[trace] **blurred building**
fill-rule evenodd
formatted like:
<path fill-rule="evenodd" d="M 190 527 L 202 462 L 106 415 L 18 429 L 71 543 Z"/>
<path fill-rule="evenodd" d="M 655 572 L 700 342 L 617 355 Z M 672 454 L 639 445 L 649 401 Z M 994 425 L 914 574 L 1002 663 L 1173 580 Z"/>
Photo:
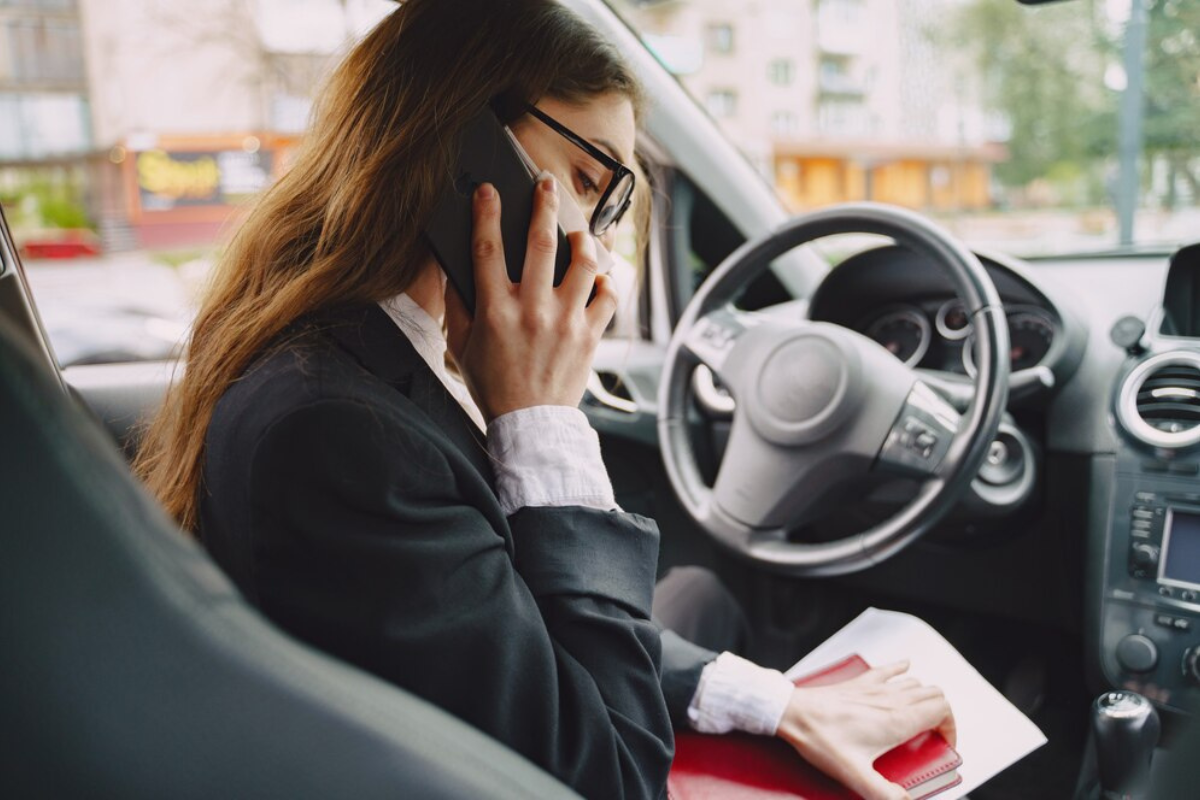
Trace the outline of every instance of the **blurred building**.
<path fill-rule="evenodd" d="M 616 0 L 615 5 L 640 30 L 651 47 L 765 175 L 773 179 L 781 196 L 796 210 L 849 200 L 870 199 L 934 211 L 985 208 L 991 205 L 990 165 L 1004 153 L 992 140 L 989 122 L 976 101 L 977 86 L 965 65 L 948 63 L 936 41 L 936 22 L 955 0 L 751 0 L 737 4 L 716 0 Z"/>
<path fill-rule="evenodd" d="M 34 228 L 83 220 L 88 168 L 94 152 L 80 14 L 75 0 L 0 0 L 0 194 L 10 218 Z"/>
<path fill-rule="evenodd" d="M 307 122 L 311 102 L 326 72 L 343 48 L 394 6 L 381 0 L 209 0 L 201 4 L 179 0 L 79 0 L 89 69 L 94 143 L 109 167 L 96 177 L 92 206 L 109 250 L 125 247 L 175 247 L 211 243 L 220 237 L 243 201 L 267 186 L 286 166 Z"/>
<path fill-rule="evenodd" d="M 284 169 L 306 125 L 312 100 L 325 74 L 345 47 L 396 6 L 383 0 L 57 0 L 0 0 L 0 198 L 21 242 L 71 239 L 62 229 L 98 229 L 105 250 L 206 245 L 216 241 L 245 199 L 268 185 Z"/>

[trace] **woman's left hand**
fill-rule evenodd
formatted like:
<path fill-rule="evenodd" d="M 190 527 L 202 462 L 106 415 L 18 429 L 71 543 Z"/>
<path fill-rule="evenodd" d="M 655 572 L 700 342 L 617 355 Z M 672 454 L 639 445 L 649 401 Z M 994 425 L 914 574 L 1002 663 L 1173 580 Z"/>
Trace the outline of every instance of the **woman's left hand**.
<path fill-rule="evenodd" d="M 906 661 L 869 670 L 851 681 L 820 687 L 796 687 L 776 734 L 791 745 L 811 764 L 868 800 L 904 800 L 910 796 L 902 787 L 883 778 L 873 767 L 876 758 L 924 731 L 937 729 L 953 747 L 957 741 L 954 717 L 942 691 L 935 687 L 925 686 L 913 677 L 899 677 L 909 668 Z"/>

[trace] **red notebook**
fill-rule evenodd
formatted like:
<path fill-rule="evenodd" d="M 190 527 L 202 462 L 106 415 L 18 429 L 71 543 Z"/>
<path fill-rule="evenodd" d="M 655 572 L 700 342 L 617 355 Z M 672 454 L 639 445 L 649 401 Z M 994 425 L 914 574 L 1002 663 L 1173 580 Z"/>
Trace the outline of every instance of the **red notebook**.
<path fill-rule="evenodd" d="M 794 749 L 778 738 L 742 734 L 708 735 L 687 731 L 676 732 L 676 752 L 668 783 L 669 797 L 673 800 L 780 800 L 784 798 L 802 798 L 806 800 L 853 800 L 857 796 L 801 759 Z M 901 785 L 917 800 L 923 800 L 961 783 L 957 771 L 962 759 L 938 733 L 930 731 L 919 735 L 876 759 L 875 767 L 885 778 Z M 797 686 L 818 686 L 839 683 L 853 678 L 870 669 L 865 661 L 856 655 L 795 681 Z"/>

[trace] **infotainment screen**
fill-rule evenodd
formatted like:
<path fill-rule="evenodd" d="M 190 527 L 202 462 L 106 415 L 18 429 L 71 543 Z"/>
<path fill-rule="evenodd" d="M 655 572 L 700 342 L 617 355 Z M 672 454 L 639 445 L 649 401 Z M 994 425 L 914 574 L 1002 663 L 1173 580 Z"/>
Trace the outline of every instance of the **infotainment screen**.
<path fill-rule="evenodd" d="M 1159 578 L 1160 582 L 1193 587 L 1200 589 L 1200 514 L 1170 509 L 1164 536 L 1162 565 Z"/>

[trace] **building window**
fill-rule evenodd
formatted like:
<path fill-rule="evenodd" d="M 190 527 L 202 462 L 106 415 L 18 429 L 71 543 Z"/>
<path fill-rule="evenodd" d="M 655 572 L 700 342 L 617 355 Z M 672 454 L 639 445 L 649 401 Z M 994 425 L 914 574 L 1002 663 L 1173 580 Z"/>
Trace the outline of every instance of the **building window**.
<path fill-rule="evenodd" d="M 821 21 L 831 24 L 843 25 L 853 27 L 859 26 L 863 21 L 865 13 L 863 0 L 820 0 L 818 13 L 821 17 Z"/>
<path fill-rule="evenodd" d="M 768 63 L 768 77 L 771 83 L 782 86 L 786 86 L 791 85 L 794 79 L 794 64 L 791 60 L 785 59 L 774 59 Z"/>
<path fill-rule="evenodd" d="M 866 106 L 862 102 L 847 100 L 825 100 L 818 105 L 818 127 L 823 135 L 868 135 L 871 131 L 871 121 Z"/>
<path fill-rule="evenodd" d="M 18 84 L 57 82 L 80 83 L 86 78 L 83 60 L 83 48 L 79 25 L 75 21 L 31 18 L 6 20 L 0 27 L 0 49 L 0 78 Z"/>
<path fill-rule="evenodd" d="M 92 146 L 90 131 L 90 116 L 86 99 L 82 95 L 49 93 L 0 93 L 0 160 L 25 160 L 86 153 Z"/>
<path fill-rule="evenodd" d="M 799 121 L 797 116 L 794 112 L 785 110 L 780 110 L 772 113 L 771 117 L 770 126 L 774 135 L 781 137 L 791 137 L 797 135 L 799 131 Z"/>
<path fill-rule="evenodd" d="M 726 23 L 710 24 L 707 29 L 707 39 L 709 50 L 716 53 L 728 54 L 733 52 L 734 46 L 734 34 L 732 25 Z"/>
<path fill-rule="evenodd" d="M 736 112 L 737 94 L 733 89 L 718 89 L 708 92 L 706 99 L 706 105 L 709 112 L 714 118 L 728 118 L 734 116 Z"/>

